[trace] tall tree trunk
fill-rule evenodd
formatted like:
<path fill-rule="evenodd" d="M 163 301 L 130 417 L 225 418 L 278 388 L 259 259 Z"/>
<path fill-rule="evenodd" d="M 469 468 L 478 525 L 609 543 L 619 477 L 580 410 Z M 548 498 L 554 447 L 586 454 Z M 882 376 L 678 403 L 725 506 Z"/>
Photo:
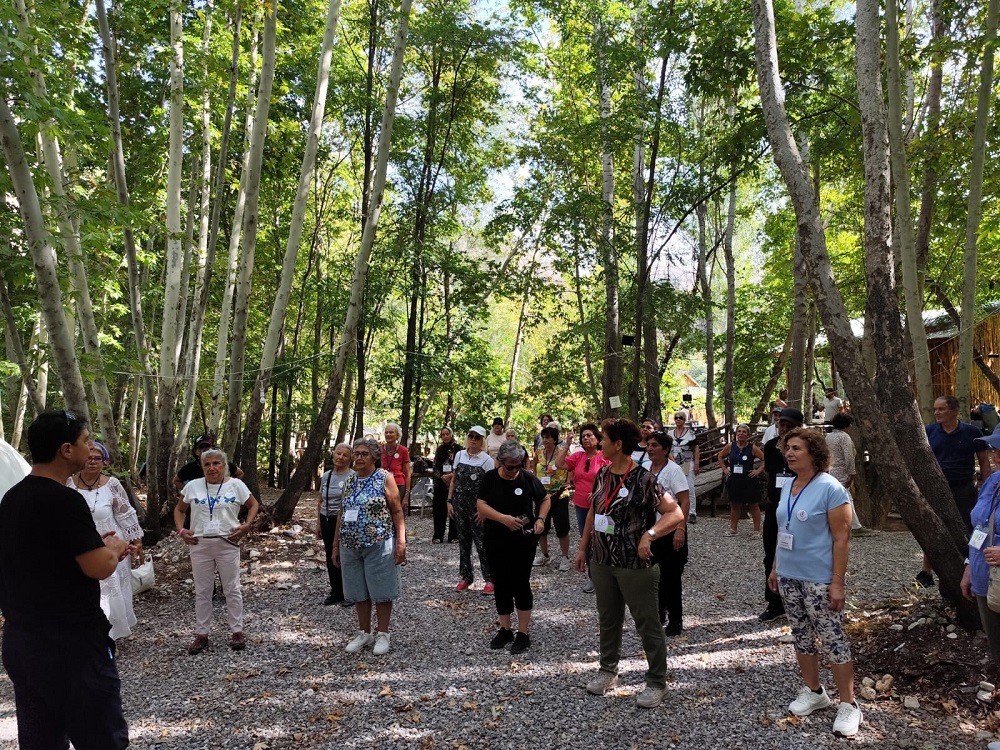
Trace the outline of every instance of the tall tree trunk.
<path fill-rule="evenodd" d="M 805 359 L 805 368 L 803 382 L 803 411 L 806 423 L 812 424 L 814 412 L 813 405 L 813 387 L 815 380 L 815 349 L 817 329 L 816 320 L 816 304 L 810 301 L 807 327 L 808 335 Z"/>
<path fill-rule="evenodd" d="M 505 406 L 504 424 L 509 424 L 512 411 L 514 393 L 516 389 L 516 380 L 518 363 L 521 351 L 529 304 L 531 296 L 531 288 L 536 267 L 534 256 L 526 270 L 522 295 L 520 311 L 511 362 Z"/>
<path fill-rule="evenodd" d="M 886 46 L 885 54 L 888 109 L 888 128 L 890 164 L 895 194 L 896 222 L 894 228 L 900 241 L 898 250 L 902 267 L 902 281 L 908 330 L 913 352 L 913 366 L 919 407 L 925 424 L 933 421 L 933 390 L 929 350 L 923 320 L 923 300 L 921 296 L 922 283 L 918 276 L 916 251 L 911 206 L 910 177 L 903 130 L 903 115 L 899 31 L 896 0 L 890 0 L 885 4 Z"/>
<path fill-rule="evenodd" d="M 186 384 L 181 416 L 174 441 L 173 451 L 175 464 L 180 463 L 187 451 L 187 441 L 194 410 L 194 404 L 198 391 L 205 314 L 209 306 L 211 281 L 216 251 L 215 243 L 209 240 L 213 228 L 209 209 L 212 192 L 211 147 L 211 98 L 208 83 L 213 0 L 208 0 L 204 12 L 205 20 L 202 45 L 203 69 L 201 124 L 201 167 L 198 183 L 200 191 L 199 202 L 198 260 L 196 282 L 191 304 L 190 323 L 184 349 L 184 364 L 183 371 Z M 226 152 L 219 151 L 219 168 L 224 167 Z M 227 121 L 231 119 L 232 101 L 230 97 L 226 113 Z M 221 204 L 221 194 L 217 202 Z"/>
<path fill-rule="evenodd" d="M 792 347 L 789 359 L 787 405 L 804 411 L 802 402 L 803 380 L 805 364 L 805 352 L 808 336 L 807 324 L 808 304 L 808 291 L 807 272 L 805 268 L 805 258 L 802 247 L 802 238 L 797 231 L 793 256 L 793 307 L 792 330 Z"/>
<path fill-rule="evenodd" d="M 778 357 L 774 363 L 767 383 L 758 402 L 753 411 L 748 424 L 757 425 L 763 417 L 767 414 L 772 395 L 780 378 L 785 371 L 792 343 L 793 332 L 791 326 Z"/>
<path fill-rule="evenodd" d="M 611 399 L 620 404 L 623 384 L 623 360 L 620 327 L 618 259 L 614 235 L 614 179 L 613 146 L 611 140 L 611 125 L 612 109 L 610 75 L 607 69 L 607 39 L 603 21 L 598 20 L 596 30 L 598 54 L 598 83 L 600 107 L 600 123 L 602 178 L 602 204 L 600 236 L 598 246 L 600 262 L 603 268 L 606 298 L 604 354 L 604 366 L 602 374 L 602 406 L 604 415 L 617 416 L 621 407 L 613 407 Z"/>
<path fill-rule="evenodd" d="M 249 314 L 249 302 L 257 238 L 261 173 L 276 59 L 277 3 L 266 4 L 263 35 L 263 60 L 254 116 L 254 122 L 247 167 L 247 183 L 242 230 L 243 244 L 239 274 L 234 294 L 233 334 L 230 355 L 230 367 L 223 448 L 229 455 L 234 455 L 239 434 L 243 387 L 246 379 L 245 364 L 247 325 Z M 243 445 L 250 451 L 256 451 L 256 444 L 243 441 Z"/>
<path fill-rule="evenodd" d="M 141 370 L 139 377 L 142 383 L 144 409 L 152 409 L 155 402 L 155 383 L 149 354 L 150 350 L 142 307 L 141 276 L 134 233 L 128 221 L 129 194 L 125 166 L 119 102 L 116 47 L 109 24 L 104 0 L 96 0 L 97 21 L 101 38 L 108 106 L 108 115 L 111 137 L 111 156 L 117 200 L 127 221 L 122 226 L 123 242 L 127 265 L 130 312 L 137 356 Z M 159 511 L 164 495 L 157 483 L 150 481 L 147 499 L 147 513 L 144 521 L 148 529 L 158 526 Z M 158 437 L 152 429 L 147 449 L 150 455 L 156 455 Z M 142 432 L 141 427 L 135 439 L 136 445 Z M 137 463 L 137 445 L 132 448 Z M 140 421 L 146 417 L 145 410 L 140 417 Z"/>
<path fill-rule="evenodd" d="M 66 407 L 89 419 L 89 412 L 86 393 L 75 352 L 72 327 L 68 324 L 63 306 L 63 298 L 58 279 L 55 254 L 49 240 L 38 195 L 16 123 L 9 108 L 6 82 L 0 79 L 0 139 L 8 171 L 24 225 L 25 236 L 33 262 L 42 315 L 50 340 L 50 349 L 60 380 Z"/>
<path fill-rule="evenodd" d="M 7 335 L 7 349 L 6 356 L 9 361 L 13 354 L 13 359 L 17 364 L 21 373 L 22 386 L 30 399 L 37 414 L 44 411 L 44 403 L 39 395 L 36 383 L 22 345 L 18 328 L 7 290 L 6 282 L 0 277 L 0 304 L 5 322 Z"/>
<path fill-rule="evenodd" d="M 228 360 L 233 301 L 239 269 L 239 254 L 246 203 L 251 146 L 254 130 L 254 115 L 256 104 L 258 42 L 259 35 L 255 30 L 249 53 L 249 80 L 244 131 L 244 147 L 241 163 L 241 169 L 230 234 L 224 287 L 220 315 L 209 421 L 208 431 L 217 437 L 222 426 L 223 412 L 223 396 L 226 389 L 226 367 Z M 238 69 L 234 68 L 233 75 L 238 74 Z"/>
<path fill-rule="evenodd" d="M 248 486 L 256 488 L 257 461 L 256 448 L 268 384 L 272 374 L 279 340 L 284 326 L 301 243 L 309 193 L 312 186 L 319 141 L 324 119 L 334 42 L 341 4 L 340 0 L 329 0 L 325 30 L 320 52 L 312 112 L 301 166 L 297 191 L 294 201 L 280 277 L 262 353 L 260 367 L 248 408 L 244 428 L 244 445 L 246 449 L 241 457 L 243 470 Z"/>
<path fill-rule="evenodd" d="M 322 450 L 340 395 L 350 349 L 358 340 L 357 329 L 362 309 L 362 300 L 385 189 L 396 105 L 402 72 L 412 0 L 402 0 L 399 15 L 399 25 L 396 35 L 384 110 L 379 133 L 378 154 L 367 217 L 353 273 L 344 325 L 323 404 L 310 430 L 305 450 L 295 473 L 273 507 L 273 516 L 279 524 L 290 518 L 302 493 L 309 485 L 321 458 Z"/>
<path fill-rule="evenodd" d="M 341 402 L 341 414 L 336 437 L 336 444 L 338 445 L 343 442 L 348 436 L 352 414 L 354 378 L 356 368 L 349 364 L 346 376 Z"/>
<path fill-rule="evenodd" d="M 633 27 L 637 52 L 635 65 L 633 69 L 633 78 L 636 107 L 632 176 L 632 201 L 636 250 L 636 306 L 633 326 L 635 334 L 631 366 L 632 372 L 629 387 L 629 412 L 633 420 L 641 420 L 645 415 L 641 414 L 642 404 L 643 369 L 645 323 L 646 293 L 649 277 L 648 242 L 644 220 L 646 198 L 645 181 L 645 127 L 646 123 L 644 103 L 646 94 L 645 67 L 645 51 L 640 30 L 641 22 L 640 4 L 633 13 Z"/>
<path fill-rule="evenodd" d="M 715 375 L 714 309 L 712 297 L 710 275 L 708 269 L 707 208 L 702 201 L 695 210 L 698 223 L 698 245 L 697 282 L 700 287 L 706 342 L 705 348 L 706 374 L 705 386 L 706 394 L 705 406 L 707 424 L 713 429 L 718 425 L 714 407 Z"/>
<path fill-rule="evenodd" d="M 181 344 L 181 313 L 186 301 L 181 295 L 183 258 L 181 218 L 181 185 L 183 165 L 184 106 L 183 87 L 183 6 L 179 0 L 172 0 L 169 11 L 171 52 L 170 65 L 170 103 L 168 165 L 166 193 L 166 240 L 164 296 L 159 371 L 159 385 L 156 403 L 156 423 L 151 425 L 151 432 L 157 433 L 156 452 L 150 456 L 149 482 L 156 485 L 163 498 L 168 493 L 170 456 L 173 443 L 173 418 L 178 385 L 177 377 Z M 148 522 L 154 525 L 159 521 L 155 516 Z"/>
<path fill-rule="evenodd" d="M 593 414 L 598 417 L 602 412 L 602 400 L 598 390 L 594 372 L 592 350 L 589 332 L 587 330 L 585 311 L 583 300 L 580 269 L 580 258 L 578 252 L 574 257 L 574 289 L 581 336 L 583 341 L 585 366 L 587 377 L 587 383 L 593 409 Z"/>
<path fill-rule="evenodd" d="M 986 28 L 983 37 L 983 52 L 969 178 L 969 187 L 963 270 L 963 289 L 956 389 L 960 404 L 960 413 L 967 418 L 971 407 L 971 369 L 976 321 L 975 310 L 977 271 L 977 247 L 982 205 L 983 181 L 993 82 L 994 57 L 996 50 L 998 18 L 1000 14 L 1000 0 L 989 0 Z"/>
<path fill-rule="evenodd" d="M 723 393 L 725 409 L 725 423 L 732 425 L 736 424 L 734 374 L 735 340 L 736 279 L 733 246 L 737 201 L 737 186 L 734 178 L 729 191 L 727 218 L 723 248 L 726 271 L 727 299 L 725 359 L 725 376 Z M 731 108 L 731 117 L 735 114 Z"/>
<path fill-rule="evenodd" d="M 55 123 L 50 120 L 39 127 L 38 132 L 44 164 L 49 178 L 49 189 L 52 193 L 60 242 L 65 248 L 85 352 L 93 362 L 94 376 L 91 385 L 97 408 L 98 426 L 102 437 L 113 457 L 118 455 L 118 437 L 108 385 L 105 375 L 99 337 L 89 289 L 87 270 L 84 263 L 79 230 L 74 222 L 73 201 L 64 170 L 60 145 L 55 135 Z M 44 103 L 48 98 L 44 72 L 36 67 L 32 57 L 26 57 L 34 96 Z M 23 0 L 15 0 L 19 34 L 24 39 L 30 39 L 35 19 L 31 18 Z M 34 60 L 39 59 L 36 47 Z"/>
<path fill-rule="evenodd" d="M 899 415 L 893 403 L 884 417 L 879 397 L 870 383 L 853 336 L 844 302 L 833 276 L 818 199 L 792 134 L 784 104 L 784 93 L 778 70 L 777 49 L 772 0 L 752 0 L 755 40 L 755 58 L 765 122 L 774 158 L 788 189 L 795 210 L 804 253 L 815 300 L 855 413 L 868 441 L 871 459 L 880 477 L 896 494 L 898 508 L 939 575 L 943 592 L 956 607 L 963 622 L 971 625 L 977 619 L 974 606 L 965 601 L 958 587 L 963 568 L 963 538 L 955 539 L 950 529 L 961 526 L 961 520 L 946 487 L 928 503 L 907 468 L 914 463 L 903 456 L 888 422 Z M 859 101 L 863 99 L 862 82 L 874 86 L 878 81 L 865 78 L 874 67 L 870 58 L 862 58 L 861 49 L 872 49 L 877 60 L 878 10 L 864 8 L 872 0 L 860 0 L 857 13 L 859 59 L 858 63 Z M 913 445 L 923 444 L 919 461 L 934 463 L 922 429 L 911 436 Z M 863 123 L 866 157 L 875 138 Z M 888 247 L 888 234 L 883 232 L 876 240 Z M 911 414 L 917 414 L 913 396 L 909 394 Z M 887 181 L 887 160 L 879 168 Z M 866 218 L 866 241 L 873 235 Z M 897 393 L 907 391 L 903 383 L 896 383 Z M 888 312 L 878 322 L 893 320 Z M 899 331 L 898 311 L 894 323 Z"/>
<path fill-rule="evenodd" d="M 930 73 L 927 87 L 926 102 L 925 138 L 931 143 L 938 137 L 941 115 L 941 100 L 943 85 L 943 52 L 941 48 L 946 34 L 946 25 L 943 18 L 941 4 L 942 0 L 932 0 L 930 12 L 931 18 Z M 917 279 L 920 286 L 920 298 L 923 299 L 923 287 L 927 271 L 931 232 L 938 181 L 937 153 L 930 149 L 925 159 L 921 191 L 921 198 L 915 243 L 917 272 Z"/>
<path fill-rule="evenodd" d="M 375 118 L 376 112 L 373 101 L 374 95 L 378 45 L 380 29 L 380 5 L 383 0 L 367 0 L 369 14 L 367 56 L 365 91 L 365 116 L 362 135 L 364 169 L 362 174 L 360 227 L 363 234 L 368 221 L 375 157 Z M 362 290 L 361 299 L 361 318 L 358 322 L 355 361 L 357 376 L 357 387 L 355 393 L 354 418 L 354 435 L 355 439 L 363 437 L 367 389 L 367 367 L 366 330 L 363 313 L 367 303 L 367 296 Z M 333 330 L 331 326 L 331 348 L 333 344 Z"/>

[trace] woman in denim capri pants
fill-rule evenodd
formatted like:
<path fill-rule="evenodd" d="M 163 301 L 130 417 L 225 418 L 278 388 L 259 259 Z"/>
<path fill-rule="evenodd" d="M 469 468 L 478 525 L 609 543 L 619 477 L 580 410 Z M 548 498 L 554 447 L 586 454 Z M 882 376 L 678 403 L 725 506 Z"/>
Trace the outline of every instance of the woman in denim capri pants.
<path fill-rule="evenodd" d="M 341 568 L 345 599 L 355 602 L 360 632 L 346 646 L 347 653 L 356 653 L 374 642 L 374 655 L 385 655 L 390 649 L 389 625 L 393 603 L 399 596 L 401 587 L 398 566 L 404 564 L 406 557 L 406 541 L 405 526 L 398 488 L 391 474 L 379 467 L 381 447 L 376 440 L 365 439 L 354 442 L 353 460 L 355 475 L 346 481 L 343 489 L 342 508 L 338 521 L 331 557 Z M 371 633 L 372 601 L 376 610 L 376 634 Z"/>

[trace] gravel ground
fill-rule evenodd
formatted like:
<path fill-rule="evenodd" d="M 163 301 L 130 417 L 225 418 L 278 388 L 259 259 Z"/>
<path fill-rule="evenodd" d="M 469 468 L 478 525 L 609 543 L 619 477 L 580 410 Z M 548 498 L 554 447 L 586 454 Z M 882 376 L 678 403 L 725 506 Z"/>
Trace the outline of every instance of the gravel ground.
<path fill-rule="evenodd" d="M 620 686 L 604 699 L 588 695 L 582 685 L 597 666 L 597 629 L 593 595 L 582 593 L 579 573 L 535 568 L 536 601 L 531 651 L 518 658 L 486 648 L 495 626 L 492 599 L 481 595 L 481 580 L 464 594 L 452 590 L 457 580 L 457 544 L 430 545 L 430 519 L 409 518 L 409 563 L 403 570 L 404 594 L 394 613 L 392 651 L 385 657 L 344 654 L 343 647 L 357 630 L 353 609 L 319 606 L 327 591 L 321 544 L 305 531 L 292 541 L 275 533 L 256 536 L 245 545 L 244 559 L 259 552 L 243 582 L 250 645 L 243 654 L 229 651 L 222 606 L 218 603 L 210 650 L 194 658 L 184 652 L 192 636 L 193 596 L 186 555 L 172 539 L 157 553 L 158 588 L 137 598 L 138 628 L 119 650 L 125 707 L 135 747 L 167 749 L 392 748 L 817 748 L 842 744 L 829 731 L 836 711 L 831 709 L 797 721 L 785 708 L 800 687 L 786 627 L 760 624 L 755 616 L 762 608 L 761 541 L 745 529 L 736 539 L 723 538 L 726 520 L 704 518 L 692 529 L 691 558 L 685 573 L 685 635 L 669 641 L 669 696 L 660 709 L 638 710 L 633 698 L 641 689 L 645 663 L 630 620 L 626 623 Z M 986 745 L 976 726 L 933 708 L 903 709 L 900 695 L 862 704 L 866 719 L 854 744 L 878 747 L 981 748 Z M 851 613 L 858 619 L 877 601 L 905 593 L 919 562 L 919 549 L 908 533 L 877 533 L 852 542 Z M 4 675 L 0 679 L 0 749 L 17 747 L 11 685 Z M 976 659 L 983 648 L 961 632 Z M 295 521 L 311 531 L 314 521 L 305 513 Z M 832 692 L 832 676 L 825 670 L 824 682 Z M 858 664 L 858 683 L 866 674 L 863 663 Z"/>

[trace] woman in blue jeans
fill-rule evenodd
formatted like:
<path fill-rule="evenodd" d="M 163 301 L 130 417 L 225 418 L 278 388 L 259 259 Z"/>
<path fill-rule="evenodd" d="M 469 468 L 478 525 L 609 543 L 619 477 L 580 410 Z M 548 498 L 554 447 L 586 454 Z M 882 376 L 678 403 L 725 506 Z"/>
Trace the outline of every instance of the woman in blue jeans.
<path fill-rule="evenodd" d="M 346 646 L 347 653 L 356 653 L 374 642 L 373 653 L 378 656 L 386 654 L 390 647 L 389 624 L 394 600 L 400 596 L 399 566 L 406 561 L 406 538 L 404 518 L 398 488 L 391 474 L 378 466 L 381 454 L 381 445 L 373 439 L 357 440 L 353 447 L 354 475 L 345 482 L 331 557 L 341 568 L 345 599 L 355 602 L 360 632 Z M 372 605 L 374 601 L 377 620 L 375 636 L 371 635 Z"/>
<path fill-rule="evenodd" d="M 586 422 L 579 427 L 581 451 L 567 454 L 563 453 L 557 456 L 555 462 L 558 469 L 566 469 L 574 489 L 572 500 L 576 515 L 578 530 L 582 538 L 590 505 L 590 496 L 595 478 L 600 470 L 609 463 L 601 451 L 601 435 L 599 427 L 594 422 Z M 588 571 L 588 576 L 583 589 L 585 593 L 592 593 L 594 589 Z"/>

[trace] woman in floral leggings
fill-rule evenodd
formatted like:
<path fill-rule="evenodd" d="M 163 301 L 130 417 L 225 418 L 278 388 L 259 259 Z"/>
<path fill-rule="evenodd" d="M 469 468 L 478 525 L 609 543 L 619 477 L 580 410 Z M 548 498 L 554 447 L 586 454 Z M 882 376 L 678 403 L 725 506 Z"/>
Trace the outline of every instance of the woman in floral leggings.
<path fill-rule="evenodd" d="M 843 616 L 851 521 L 850 498 L 843 486 L 825 470 L 829 467 L 829 451 L 822 431 L 799 428 L 789 432 L 785 439 L 785 458 L 796 480 L 784 484 L 777 512 L 778 538 L 776 563 L 768 581 L 770 588 L 780 593 L 793 632 L 796 657 L 804 685 L 798 696 L 789 706 L 789 711 L 798 716 L 805 716 L 832 705 L 820 681 L 818 640 L 829 663 L 837 686 L 840 702 L 833 728 L 834 735 L 849 737 L 856 734 L 863 717 L 854 697 L 854 668 L 850 646 L 845 633 Z"/>

